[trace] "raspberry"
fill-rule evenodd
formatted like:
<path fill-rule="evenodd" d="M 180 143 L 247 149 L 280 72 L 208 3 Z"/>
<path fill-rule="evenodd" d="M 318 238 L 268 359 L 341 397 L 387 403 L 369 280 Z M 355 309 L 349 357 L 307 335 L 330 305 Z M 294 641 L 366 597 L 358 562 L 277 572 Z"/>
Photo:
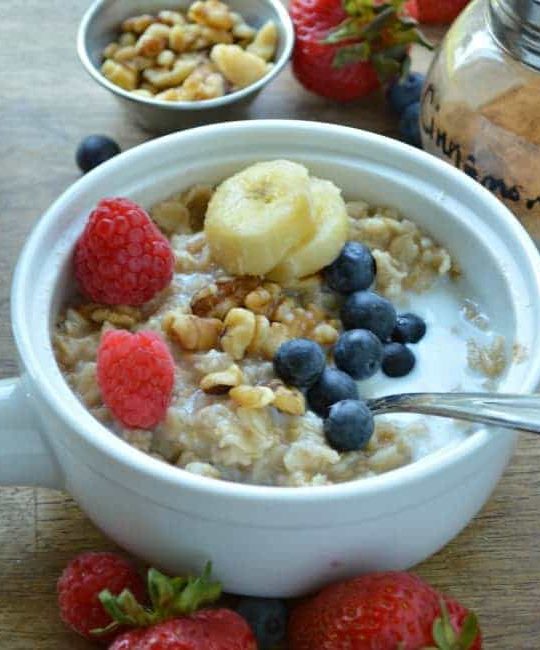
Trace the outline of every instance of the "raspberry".
<path fill-rule="evenodd" d="M 133 566 L 121 557 L 112 553 L 103 553 L 88 552 L 80 555 L 73 559 L 64 570 L 57 584 L 61 620 L 81 635 L 94 641 L 99 640 L 107 642 L 118 635 L 119 630 L 115 630 L 113 635 L 95 636 L 90 631 L 99 628 L 104 628 L 113 621 L 102 605 L 98 598 L 100 592 L 105 589 L 116 595 L 120 594 L 124 589 L 129 589 L 137 599 L 145 600 L 145 589 L 143 581 Z"/>
<path fill-rule="evenodd" d="M 105 403 L 121 423 L 130 428 L 152 428 L 162 420 L 170 403 L 174 381 L 174 362 L 168 348 L 159 335 L 151 331 L 143 331 L 133 334 L 124 330 L 110 330 L 103 333 L 97 356 L 97 379 Z"/>
<path fill-rule="evenodd" d="M 108 650 L 257 650 L 257 644 L 254 636 L 247 622 L 236 612 L 226 609 L 215 609 L 211 610 L 202 610 L 189 616 L 170 620 L 144 629 L 131 630 L 117 638 Z"/>
<path fill-rule="evenodd" d="M 112 305 L 121 304 L 136 306 L 145 303 L 166 287 L 171 282 L 174 265 L 174 254 L 168 241 L 160 232 L 143 208 L 125 198 L 102 199 L 92 214 L 76 246 L 75 255 L 75 274 L 83 293 L 95 302 Z"/>

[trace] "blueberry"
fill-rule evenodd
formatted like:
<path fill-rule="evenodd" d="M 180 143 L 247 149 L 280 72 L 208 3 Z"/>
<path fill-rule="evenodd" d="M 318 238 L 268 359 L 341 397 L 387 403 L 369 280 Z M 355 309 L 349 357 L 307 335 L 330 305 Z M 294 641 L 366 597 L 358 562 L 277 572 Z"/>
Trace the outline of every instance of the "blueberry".
<path fill-rule="evenodd" d="M 347 399 L 336 403 L 330 409 L 329 414 L 324 423 L 324 431 L 328 444 L 334 449 L 341 452 L 361 450 L 369 442 L 374 430 L 374 422 L 373 415 L 365 402 L 359 400 Z"/>
<path fill-rule="evenodd" d="M 400 115 L 411 103 L 420 102 L 422 87 L 425 80 L 425 76 L 419 73 L 409 73 L 404 80 L 396 80 L 390 87 L 387 94 L 387 100 L 392 109 Z"/>
<path fill-rule="evenodd" d="M 301 338 L 297 338 L 283 343 L 278 349 L 274 357 L 274 369 L 278 377 L 283 380 L 286 384 L 301 387 L 308 387 L 315 383 L 322 373 L 325 366 L 325 356 L 320 346 L 316 343 L 310 340 Z"/>
<path fill-rule="evenodd" d="M 373 283 L 376 272 L 376 264 L 369 248 L 363 244 L 352 241 L 345 244 L 336 260 L 325 269 L 324 274 L 328 286 L 335 291 L 343 294 L 347 294 L 359 290 L 367 289 Z"/>
<path fill-rule="evenodd" d="M 396 325 L 392 334 L 392 340 L 401 343 L 417 343 L 423 338 L 426 333 L 426 323 L 422 318 L 412 313 L 405 313 L 398 316 Z"/>
<path fill-rule="evenodd" d="M 342 306 L 340 315 L 344 328 L 348 330 L 355 329 L 366 329 L 372 332 L 382 341 L 388 340 L 392 333 L 396 324 L 397 316 L 396 312 L 392 304 L 386 299 L 371 291 L 359 291 L 350 295 Z"/>
<path fill-rule="evenodd" d="M 238 603 L 237 610 L 240 615 L 245 618 L 252 629 L 257 641 L 259 650 L 270 650 L 277 644 L 283 641 L 286 635 L 287 621 L 287 609 L 283 601 L 276 599 L 264 598 L 244 597 Z"/>
<path fill-rule="evenodd" d="M 348 399 L 358 399 L 358 388 L 355 381 L 347 374 L 339 370 L 332 368 L 326 368 L 318 381 L 308 390 L 307 397 L 309 408 L 322 417 L 327 417 L 330 407 L 337 402 Z"/>
<path fill-rule="evenodd" d="M 407 107 L 402 114 L 399 123 L 399 130 L 402 137 L 407 143 L 417 147 L 421 147 L 420 120 L 420 102 L 414 102 Z"/>
<path fill-rule="evenodd" d="M 380 341 L 375 334 L 368 330 L 362 329 L 354 329 L 343 333 L 338 340 L 334 348 L 334 358 L 336 366 L 356 380 L 366 379 L 374 375 L 381 366 L 383 347 Z"/>
<path fill-rule="evenodd" d="M 83 139 L 78 146 L 76 153 L 76 161 L 78 166 L 83 173 L 87 172 L 120 153 L 120 146 L 112 139 L 102 135 L 90 135 Z"/>
<path fill-rule="evenodd" d="M 402 377 L 410 373 L 414 367 L 416 362 L 414 354 L 407 346 L 400 343 L 393 342 L 384 346 L 383 354 L 382 367 L 383 373 L 392 378 Z"/>

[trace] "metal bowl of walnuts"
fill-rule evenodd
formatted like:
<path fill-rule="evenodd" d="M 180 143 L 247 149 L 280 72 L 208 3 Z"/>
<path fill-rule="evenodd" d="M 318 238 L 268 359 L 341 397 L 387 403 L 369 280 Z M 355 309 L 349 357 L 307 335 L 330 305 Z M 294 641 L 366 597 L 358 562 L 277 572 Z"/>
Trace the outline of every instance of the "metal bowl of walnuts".
<path fill-rule="evenodd" d="M 77 45 L 80 60 L 93 79 L 116 96 L 127 111 L 143 128 L 152 132 L 164 133 L 209 123 L 240 119 L 247 116 L 245 110 L 263 88 L 279 74 L 290 58 L 294 41 L 294 29 L 288 13 L 281 0 L 179 0 L 173 3 L 162 0 L 98 0 L 89 7 L 80 24 Z"/>

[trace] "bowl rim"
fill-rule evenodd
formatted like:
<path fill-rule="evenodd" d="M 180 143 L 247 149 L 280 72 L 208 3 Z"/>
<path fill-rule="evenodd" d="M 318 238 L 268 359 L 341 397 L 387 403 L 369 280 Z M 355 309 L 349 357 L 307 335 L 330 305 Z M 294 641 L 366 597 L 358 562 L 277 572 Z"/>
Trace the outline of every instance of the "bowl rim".
<path fill-rule="evenodd" d="M 133 447 L 112 433 L 89 413 L 81 402 L 74 410 L 63 398 L 67 394 L 74 395 L 64 380 L 64 386 L 52 388 L 49 370 L 41 361 L 32 344 L 32 324 L 26 321 L 23 297 L 31 291 L 31 260 L 40 252 L 40 241 L 54 220 L 79 193 L 100 182 L 101 178 L 113 176 L 117 168 L 131 165 L 143 154 L 155 156 L 161 147 L 176 145 L 185 138 L 194 139 L 206 135 L 214 141 L 221 131 L 235 131 L 235 136 L 241 136 L 243 131 L 282 129 L 302 129 L 314 137 L 336 135 L 349 140 L 354 139 L 361 150 L 363 145 L 376 146 L 429 167 L 454 185 L 457 193 L 460 189 L 479 197 L 487 210 L 496 214 L 523 254 L 523 262 L 532 273 L 530 280 L 536 287 L 537 300 L 540 300 L 540 254 L 523 227 L 504 205 L 487 190 L 451 165 L 424 152 L 382 135 L 339 125 L 297 120 L 256 120 L 207 125 L 172 134 L 141 144 L 103 164 L 84 176 L 61 194 L 36 223 L 19 257 L 12 284 L 11 303 L 12 324 L 15 341 L 27 375 L 49 407 L 70 429 L 69 437 L 83 443 L 119 468 L 140 474 L 140 479 L 181 489 L 186 489 L 209 496 L 242 502 L 277 502 L 291 506 L 309 502 L 329 503 L 349 498 L 356 499 L 380 494 L 425 480 L 459 463 L 490 443 L 492 438 L 486 429 L 481 429 L 441 454 L 430 454 L 415 462 L 376 476 L 326 486 L 283 487 L 243 484 L 196 475 L 156 459 Z M 540 378 L 540 355 L 530 359 L 521 392 L 533 392 Z"/>
<path fill-rule="evenodd" d="M 104 76 L 91 60 L 87 46 L 87 36 L 92 23 L 103 9 L 113 4 L 116 0 L 97 0 L 87 9 L 80 22 L 77 34 L 77 50 L 78 56 L 87 73 L 98 83 L 103 87 L 119 97 L 141 106 L 158 108 L 170 111 L 197 111 L 218 108 L 240 101 L 257 92 L 274 79 L 283 69 L 291 57 L 295 38 L 292 20 L 288 12 L 280 0 L 257 0 L 272 8 L 276 13 L 285 36 L 283 51 L 270 70 L 260 79 L 256 82 L 236 91 L 214 99 L 191 101 L 178 101 L 172 102 L 139 96 L 125 90 L 109 81 Z"/>

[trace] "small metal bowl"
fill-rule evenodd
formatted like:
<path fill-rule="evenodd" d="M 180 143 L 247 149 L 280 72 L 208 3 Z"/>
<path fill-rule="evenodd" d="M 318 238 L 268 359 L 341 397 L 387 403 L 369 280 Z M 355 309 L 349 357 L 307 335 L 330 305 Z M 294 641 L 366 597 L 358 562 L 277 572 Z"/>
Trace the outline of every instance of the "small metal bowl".
<path fill-rule="evenodd" d="M 117 39 L 120 23 L 128 17 L 144 13 L 156 13 L 163 9 L 187 9 L 193 0 L 101 0 L 96 0 L 86 12 L 79 26 L 77 41 L 78 55 L 87 72 L 102 86 L 114 94 L 132 117 L 144 128 L 152 132 L 164 133 L 210 123 L 241 119 L 246 117 L 246 108 L 264 87 L 278 75 L 290 58 L 294 42 L 294 29 L 287 11 L 280 0 L 226 0 L 229 6 L 244 17 L 247 23 L 257 28 L 272 18 L 278 27 L 279 39 L 273 67 L 262 79 L 242 89 L 215 99 L 192 102 L 170 102 L 137 96 L 113 84 L 101 74 L 102 53 L 107 44 Z"/>

